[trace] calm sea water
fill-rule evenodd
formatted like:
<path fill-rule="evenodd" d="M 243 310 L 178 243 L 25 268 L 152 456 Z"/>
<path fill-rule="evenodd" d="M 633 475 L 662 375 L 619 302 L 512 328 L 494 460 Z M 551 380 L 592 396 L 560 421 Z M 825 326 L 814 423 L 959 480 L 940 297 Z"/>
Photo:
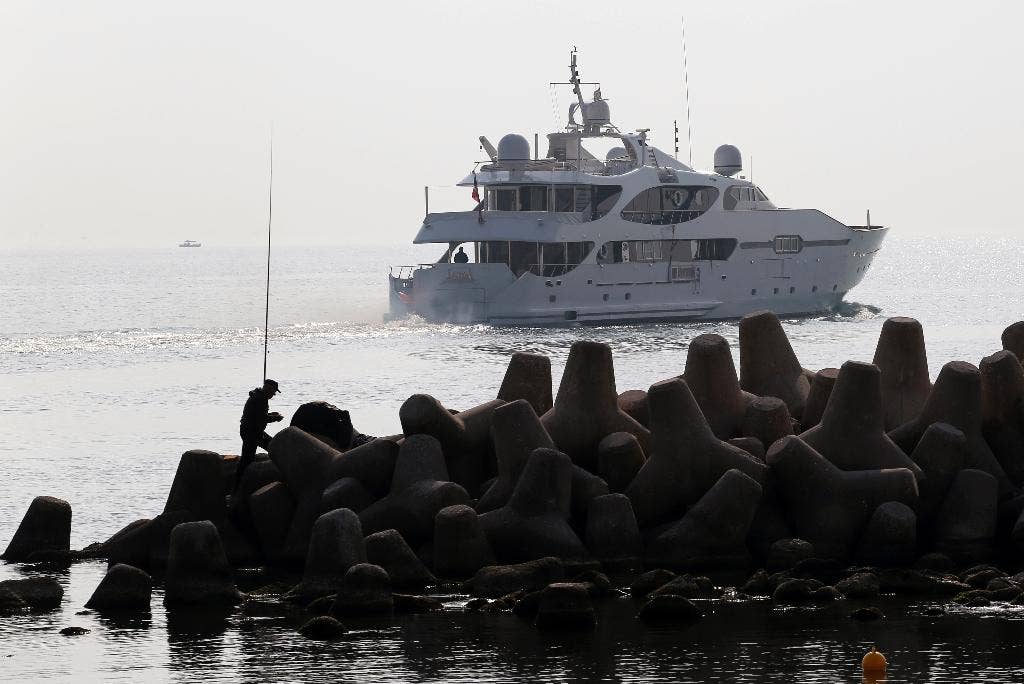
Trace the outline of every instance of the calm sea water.
<path fill-rule="evenodd" d="M 33 495 L 48 494 L 68 499 L 74 507 L 73 545 L 104 539 L 127 522 L 161 511 L 180 453 L 194 447 L 237 453 L 237 420 L 247 391 L 262 378 L 264 253 L 254 249 L 172 247 L 156 250 L 0 252 L 0 378 L 0 464 L 0 545 L 6 546 Z M 894 655 L 893 679 L 936 681 L 1020 681 L 1024 676 L 1008 650 L 1024 637 L 1024 622 L 1016 612 L 966 613 L 940 621 L 897 614 L 877 626 L 857 625 L 826 611 L 785 611 L 720 604 L 697 630 L 645 630 L 633 624 L 631 606 L 614 605 L 595 634 L 579 640 L 542 637 L 510 616 L 423 616 L 367 627 L 339 645 L 311 644 L 295 636 L 291 623 L 230 616 L 206 626 L 171 622 L 158 608 L 149 621 L 126 625 L 106 623 L 93 616 L 76 616 L 103 572 L 102 564 L 83 564 L 61 577 L 69 589 L 62 612 L 0 622 L 0 670 L 6 679 L 324 679 L 527 681 L 591 676 L 622 681 L 664 676 L 675 680 L 830 681 L 854 679 L 853 661 L 876 639 Z M 269 374 L 283 385 L 273 407 L 286 415 L 305 400 L 325 399 L 349 409 L 358 430 L 377 435 L 397 432 L 397 409 L 412 392 L 430 392 L 452 407 L 467 407 L 494 398 L 509 354 L 522 349 L 550 354 L 557 378 L 573 340 L 607 340 L 614 348 L 618 390 L 641 388 L 682 371 L 689 339 L 713 331 L 736 343 L 736 322 L 607 328 L 515 329 L 427 324 L 418 320 L 384 323 L 387 265 L 433 260 L 432 251 L 383 247 L 277 248 L 272 282 Z M 888 315 L 909 315 L 923 321 L 933 376 L 949 360 L 977 361 L 1000 348 L 999 334 L 1007 324 L 1024 318 L 1024 240 L 995 238 L 909 239 L 891 235 L 865 281 L 835 314 L 784 322 L 797 353 L 806 368 L 837 366 L 847 359 L 870 360 L 881 324 Z M 93 632 L 74 640 L 59 637 L 55 629 L 72 624 L 88 626 Z M 22 575 L 19 566 L 0 566 L 0 578 Z"/>

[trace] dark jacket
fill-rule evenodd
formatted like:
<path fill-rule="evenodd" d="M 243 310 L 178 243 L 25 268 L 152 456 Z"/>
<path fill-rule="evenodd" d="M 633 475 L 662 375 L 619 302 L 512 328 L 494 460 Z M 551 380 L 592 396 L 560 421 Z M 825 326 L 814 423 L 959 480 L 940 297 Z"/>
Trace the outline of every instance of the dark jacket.
<path fill-rule="evenodd" d="M 240 421 L 240 433 L 259 435 L 264 432 L 268 424 L 269 400 L 264 393 L 262 388 L 256 388 L 249 392 L 249 397 L 245 403 Z"/>

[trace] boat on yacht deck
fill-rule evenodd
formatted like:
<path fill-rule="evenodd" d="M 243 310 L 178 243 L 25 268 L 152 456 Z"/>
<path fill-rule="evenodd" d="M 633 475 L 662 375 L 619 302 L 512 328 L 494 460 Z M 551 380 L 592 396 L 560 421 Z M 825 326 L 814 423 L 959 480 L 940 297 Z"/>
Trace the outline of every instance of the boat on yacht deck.
<path fill-rule="evenodd" d="M 778 208 L 761 188 L 742 176 L 742 155 L 736 147 L 722 144 L 714 153 L 714 171 L 698 171 L 649 143 L 646 128 L 623 133 L 612 123 L 609 104 L 598 86 L 589 102 L 584 100 L 574 51 L 569 65 L 574 96 L 565 129 L 548 134 L 544 156 L 521 135 L 506 134 L 495 147 L 482 135 L 480 140 L 489 157 L 457 184 L 469 190 L 475 207 L 464 211 L 426 213 L 413 243 L 438 245 L 443 252 L 435 263 L 393 267 L 389 275 L 389 319 L 415 314 L 431 321 L 532 326 L 737 318 L 753 311 L 768 309 L 780 315 L 807 315 L 830 311 L 864 278 L 888 231 L 884 226 L 868 225 L 847 225 L 816 209 Z"/>

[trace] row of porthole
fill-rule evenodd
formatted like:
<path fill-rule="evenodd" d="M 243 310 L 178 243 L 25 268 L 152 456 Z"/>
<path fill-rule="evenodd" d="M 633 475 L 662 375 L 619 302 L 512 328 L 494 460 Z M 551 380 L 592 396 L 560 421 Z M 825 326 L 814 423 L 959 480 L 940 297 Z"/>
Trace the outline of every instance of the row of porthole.
<path fill-rule="evenodd" d="M 789 294 L 794 294 L 796 289 L 795 287 L 791 286 L 789 289 Z M 750 291 L 751 296 L 757 295 L 757 289 L 755 288 Z M 773 294 L 778 295 L 780 288 L 775 287 L 777 288 L 773 288 Z M 816 286 L 812 286 L 812 293 L 818 291 L 818 286 L 814 285 Z M 838 285 L 834 283 L 832 290 L 833 292 L 837 291 Z"/>
<path fill-rule="evenodd" d="M 626 292 L 623 298 L 627 301 L 631 301 L 631 293 Z M 609 301 L 610 297 L 609 293 L 604 293 L 602 296 L 603 301 Z M 556 295 L 549 295 L 549 302 L 552 303 L 556 302 Z"/>

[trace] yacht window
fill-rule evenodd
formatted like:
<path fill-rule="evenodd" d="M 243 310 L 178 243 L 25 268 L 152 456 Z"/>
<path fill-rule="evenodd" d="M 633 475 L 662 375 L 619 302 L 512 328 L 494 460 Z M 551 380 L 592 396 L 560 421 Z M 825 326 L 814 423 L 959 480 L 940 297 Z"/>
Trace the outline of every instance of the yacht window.
<path fill-rule="evenodd" d="M 693 256 L 694 260 L 728 260 L 735 249 L 737 244 L 737 240 L 729 238 L 720 238 L 716 239 L 700 239 L 692 241 Z"/>
<path fill-rule="evenodd" d="M 592 220 L 597 220 L 610 212 L 618 200 L 622 190 L 621 186 L 599 185 L 591 186 L 591 191 L 593 202 L 593 207 Z M 580 204 L 577 200 L 577 208 Z"/>
<path fill-rule="evenodd" d="M 575 212 L 574 187 L 557 186 L 553 189 L 554 205 L 554 211 L 559 212 Z"/>
<path fill-rule="evenodd" d="M 741 189 L 737 186 L 730 186 L 727 190 L 723 198 L 723 208 L 726 210 L 734 210 L 739 202 L 739 191 Z"/>
<path fill-rule="evenodd" d="M 774 251 L 778 254 L 794 254 L 802 251 L 803 243 L 801 236 L 775 236 L 773 243 Z"/>
<path fill-rule="evenodd" d="M 520 205 L 520 211 L 547 211 L 547 206 L 548 190 L 546 186 L 523 186 L 519 189 Z"/>
<path fill-rule="evenodd" d="M 664 262 L 689 262 L 703 260 L 728 260 L 737 246 L 737 240 L 732 238 L 718 238 L 712 239 L 680 240 L 637 240 L 608 242 L 603 244 L 597 255 L 598 264 L 633 262 L 651 263 Z"/>
<path fill-rule="evenodd" d="M 640 193 L 625 206 L 621 213 L 622 219 L 633 222 L 660 225 L 679 223 L 695 219 L 708 210 L 717 198 L 718 191 L 714 187 L 665 185 L 650 188 Z"/>
<path fill-rule="evenodd" d="M 755 189 L 756 197 L 758 201 L 766 202 L 770 201 L 759 187 Z"/>
<path fill-rule="evenodd" d="M 517 188 L 513 187 L 492 187 L 487 189 L 488 205 L 488 209 L 502 211 L 517 211 Z"/>

